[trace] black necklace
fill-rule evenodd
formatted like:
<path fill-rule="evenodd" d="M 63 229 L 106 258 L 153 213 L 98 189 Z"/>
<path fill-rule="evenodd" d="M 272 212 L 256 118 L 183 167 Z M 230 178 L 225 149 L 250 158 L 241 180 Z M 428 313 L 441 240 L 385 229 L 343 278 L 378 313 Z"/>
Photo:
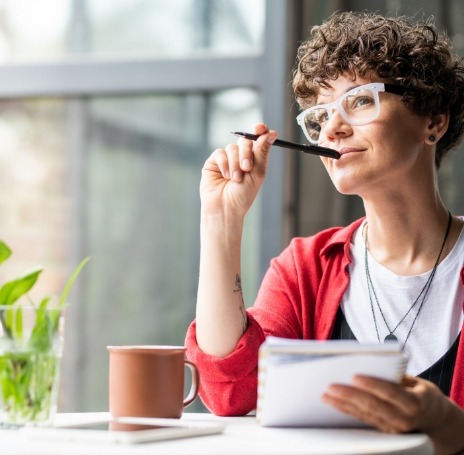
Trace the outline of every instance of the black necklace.
<path fill-rule="evenodd" d="M 439 253 L 432 270 L 424 286 L 418 296 L 405 314 L 396 325 L 393 329 L 390 329 L 378 300 L 372 281 L 369 269 L 368 260 L 368 226 L 366 223 L 365 232 L 365 269 L 369 298 L 370 304 L 378 340 L 380 343 L 380 338 L 373 304 L 372 295 L 373 295 L 378 308 L 389 333 L 385 338 L 383 342 L 393 341 L 397 341 L 397 338 L 394 333 L 422 297 L 419 307 L 407 335 L 403 347 L 406 344 L 421 310 L 427 295 L 438 266 L 450 229 L 452 220 L 452 216 L 450 212 L 448 212 L 448 222 L 445 234 Z"/>

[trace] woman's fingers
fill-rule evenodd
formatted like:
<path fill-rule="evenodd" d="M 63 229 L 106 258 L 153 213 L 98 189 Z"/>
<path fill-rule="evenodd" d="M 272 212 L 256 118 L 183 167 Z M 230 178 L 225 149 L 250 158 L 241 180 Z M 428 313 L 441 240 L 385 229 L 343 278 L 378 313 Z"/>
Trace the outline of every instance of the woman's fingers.
<path fill-rule="evenodd" d="M 418 384 L 417 380 L 412 381 L 414 378 L 407 377 L 408 385 L 404 381 L 402 385 L 393 382 L 365 376 L 356 376 L 353 381 L 353 385 L 358 389 L 369 393 L 373 393 L 376 397 L 385 402 L 389 403 L 406 415 L 417 415 L 423 411 L 419 395 L 411 393 L 409 389 L 415 386 Z"/>
<path fill-rule="evenodd" d="M 421 395 L 414 393 L 399 384 L 374 378 L 362 376 L 355 378 L 352 386 L 337 384 L 331 385 L 323 396 L 323 400 L 337 409 L 381 430 L 388 432 L 405 432 L 417 429 L 420 425 L 424 410 Z"/>
<path fill-rule="evenodd" d="M 248 144 L 229 144 L 224 148 L 219 148 L 215 150 L 207 161 L 205 168 L 209 169 L 210 166 L 215 164 L 225 179 L 239 182 L 243 179 L 244 173 L 252 171 L 253 163 L 253 154 L 252 147 Z"/>
<path fill-rule="evenodd" d="M 229 176 L 225 178 L 228 178 L 238 182 L 242 180 L 243 176 L 242 170 L 241 170 L 239 162 L 239 148 L 238 144 L 228 144 L 225 148 L 226 153 L 228 161 Z"/>
<path fill-rule="evenodd" d="M 238 158 L 241 171 L 246 172 L 251 172 L 253 168 L 254 161 L 253 142 L 244 138 L 239 138 L 237 142 L 239 147 L 238 151 L 240 156 Z"/>
<path fill-rule="evenodd" d="M 230 174 L 230 178 L 235 181 L 239 182 L 243 179 L 244 173 L 252 171 L 254 162 L 253 141 L 242 138 L 238 138 L 237 144 L 230 144 L 225 148 L 228 158 Z"/>
<path fill-rule="evenodd" d="M 404 412 L 403 408 L 398 408 L 395 402 L 385 400 L 376 395 L 364 390 L 359 389 L 354 386 L 338 385 L 331 385 L 323 396 L 323 401 L 341 411 L 354 417 L 359 420 L 376 427 L 385 432 L 406 432 L 416 429 L 418 424 L 417 419 L 417 415 L 412 415 Z"/>
<path fill-rule="evenodd" d="M 418 429 L 422 431 L 433 429 L 439 416 L 446 415 L 447 404 L 448 400 L 435 385 L 427 381 L 409 376 L 405 376 L 401 384 L 365 376 L 356 376 L 353 380 L 353 386 L 347 385 L 333 384 L 328 388 L 323 396 L 323 401 L 341 411 L 384 431 L 406 432 Z"/>
<path fill-rule="evenodd" d="M 234 144 L 229 144 L 224 148 L 219 148 L 215 150 L 207 161 L 205 168 L 211 171 L 210 167 L 216 165 L 224 178 L 238 182 L 242 181 L 245 173 L 255 172 L 260 176 L 264 175 L 267 166 L 268 154 L 272 144 L 277 137 L 276 131 L 268 131 L 264 124 L 258 124 L 255 129 L 258 133 L 262 135 L 257 141 L 241 138 Z"/>
<path fill-rule="evenodd" d="M 343 391 L 337 387 L 337 390 L 333 389 L 324 394 L 322 398 L 325 403 L 346 414 L 350 415 L 356 419 L 387 433 L 397 433 L 402 431 L 397 427 L 396 422 L 387 417 L 384 413 L 371 412 L 376 408 L 377 404 L 372 401 L 369 405 L 369 400 L 356 395 L 350 394 L 350 397 L 344 396 Z M 362 404 L 359 400 L 363 400 Z"/>
<path fill-rule="evenodd" d="M 254 170 L 258 176 L 263 176 L 266 172 L 270 150 L 272 145 L 277 138 L 278 135 L 276 131 L 272 130 L 268 130 L 267 126 L 261 123 L 256 124 L 254 129 L 254 133 L 261 136 L 255 141 L 253 149 L 254 153 Z"/>

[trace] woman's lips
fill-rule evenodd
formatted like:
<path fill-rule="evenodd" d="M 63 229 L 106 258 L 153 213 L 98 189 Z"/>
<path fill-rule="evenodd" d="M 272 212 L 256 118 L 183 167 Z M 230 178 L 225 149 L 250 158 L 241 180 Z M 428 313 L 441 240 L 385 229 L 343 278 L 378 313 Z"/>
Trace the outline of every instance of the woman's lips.
<path fill-rule="evenodd" d="M 364 149 L 355 148 L 351 147 L 343 147 L 343 148 L 339 150 L 339 152 L 341 155 L 342 158 L 345 155 L 355 153 L 359 153 L 364 151 Z"/>

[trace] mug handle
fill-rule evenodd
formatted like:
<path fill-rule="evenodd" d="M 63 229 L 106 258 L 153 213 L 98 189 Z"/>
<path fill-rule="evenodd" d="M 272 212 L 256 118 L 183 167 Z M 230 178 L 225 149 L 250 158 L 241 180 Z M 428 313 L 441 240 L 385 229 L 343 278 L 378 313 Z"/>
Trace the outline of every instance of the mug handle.
<path fill-rule="evenodd" d="M 182 403 L 184 408 L 190 405 L 194 401 L 198 394 L 199 388 L 199 380 L 200 382 L 199 372 L 195 364 L 185 359 L 184 363 L 186 367 L 188 367 L 191 373 L 191 387 L 189 392 L 187 396 Z"/>

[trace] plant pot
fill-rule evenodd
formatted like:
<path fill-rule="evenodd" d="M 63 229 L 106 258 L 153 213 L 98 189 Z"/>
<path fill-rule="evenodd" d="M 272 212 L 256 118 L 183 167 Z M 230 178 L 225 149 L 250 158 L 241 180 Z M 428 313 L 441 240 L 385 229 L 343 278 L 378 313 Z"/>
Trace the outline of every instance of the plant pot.
<path fill-rule="evenodd" d="M 59 378 L 60 362 L 63 344 L 63 308 L 48 307 L 46 302 L 37 308 L 30 305 L 24 306 L 9 305 L 0 307 L 0 426 L 50 425 L 56 412 Z"/>

